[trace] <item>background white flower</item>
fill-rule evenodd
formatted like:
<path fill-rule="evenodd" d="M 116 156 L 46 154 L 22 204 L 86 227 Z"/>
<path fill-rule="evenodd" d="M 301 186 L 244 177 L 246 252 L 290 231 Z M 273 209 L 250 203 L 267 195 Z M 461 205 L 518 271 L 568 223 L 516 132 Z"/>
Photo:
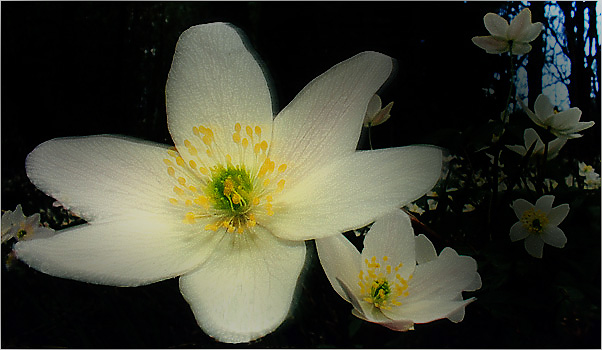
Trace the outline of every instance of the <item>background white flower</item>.
<path fill-rule="evenodd" d="M 438 256 L 432 243 L 423 235 L 415 236 L 408 216 L 400 210 L 395 210 L 377 220 L 366 235 L 364 241 L 364 247 L 361 253 L 342 234 L 316 240 L 317 249 L 320 261 L 331 284 L 337 293 L 354 307 L 352 313 L 359 318 L 385 326 L 393 330 L 404 331 L 412 329 L 415 323 L 426 323 L 446 317 L 455 323 L 464 319 L 464 309 L 474 298 L 463 300 L 462 291 L 473 291 L 482 287 L 475 260 L 467 256 L 459 256 L 452 248 L 445 248 Z"/>
<path fill-rule="evenodd" d="M 370 101 L 367 108 L 365 117 L 363 125 L 366 127 L 379 125 L 387 121 L 390 117 L 390 112 L 393 106 L 393 102 L 391 102 L 381 109 L 382 105 L 381 99 L 376 93 Z"/>
<path fill-rule="evenodd" d="M 506 145 L 507 148 L 515 152 L 524 157 L 528 151 L 533 145 L 535 143 L 532 153 L 534 155 L 543 157 L 545 150 L 545 146 L 543 142 L 537 133 L 533 128 L 529 128 L 524 131 L 524 146 L 520 145 Z M 567 138 L 565 137 L 559 137 L 549 142 L 548 147 L 547 156 L 547 160 L 555 158 L 558 154 L 561 148 L 566 144 Z"/>
<path fill-rule="evenodd" d="M 1 242 L 3 243 L 12 238 L 16 238 L 18 240 L 28 240 L 36 238 L 47 238 L 53 235 L 55 231 L 48 227 L 43 226 L 40 222 L 40 214 L 36 213 L 30 216 L 25 216 L 19 203 L 13 212 L 9 210 L 3 213 L 1 219 Z"/>
<path fill-rule="evenodd" d="M 180 291 L 189 303 L 200 326 L 209 335 L 221 341 L 235 343 L 253 340 L 275 330 L 287 316 L 298 278 L 305 259 L 305 240 L 327 236 L 367 225 L 382 213 L 406 204 L 423 195 L 439 179 L 442 152 L 434 147 L 410 147 L 355 152 L 368 102 L 392 72 L 392 59 L 377 52 L 363 52 L 337 65 L 309 83 L 275 118 L 272 109 L 272 98 L 264 73 L 238 29 L 222 22 L 190 27 L 179 39 L 166 86 L 168 126 L 176 148 L 115 136 L 96 136 L 50 140 L 38 146 L 26 159 L 27 175 L 35 185 L 90 223 L 64 230 L 50 239 L 16 243 L 15 249 L 19 258 L 34 268 L 51 275 L 94 283 L 121 286 L 138 286 L 180 276 Z"/>
<path fill-rule="evenodd" d="M 521 105 L 527 114 L 534 123 L 539 126 L 547 129 L 556 136 L 561 137 L 566 137 L 570 139 L 582 137 L 582 135 L 577 133 L 594 125 L 594 121 L 580 122 L 582 112 L 579 108 L 573 107 L 568 110 L 560 112 L 556 110 L 547 96 L 540 94 L 537 98 L 534 105 L 534 111 L 530 110 L 521 100 Z"/>
<path fill-rule="evenodd" d="M 531 13 L 529 9 L 525 8 L 508 24 L 507 20 L 494 13 L 489 13 L 484 16 L 484 23 L 491 36 L 478 36 L 472 38 L 473 43 L 483 49 L 488 53 L 494 54 L 503 53 L 509 51 L 514 55 L 522 55 L 528 53 L 532 48 L 529 43 L 537 38 L 543 28 L 543 24 L 539 22 L 531 23 Z"/>
<path fill-rule="evenodd" d="M 563 231 L 557 227 L 565 218 L 569 211 L 569 204 L 563 204 L 553 208 L 551 207 L 555 197 L 552 195 L 544 195 L 537 200 L 535 205 L 523 199 L 518 199 L 512 203 L 512 207 L 519 220 L 510 228 L 510 237 L 513 242 L 524 239 L 525 248 L 529 254 L 537 258 L 542 258 L 544 242 L 558 248 L 563 248 L 567 241 L 566 237 Z"/>

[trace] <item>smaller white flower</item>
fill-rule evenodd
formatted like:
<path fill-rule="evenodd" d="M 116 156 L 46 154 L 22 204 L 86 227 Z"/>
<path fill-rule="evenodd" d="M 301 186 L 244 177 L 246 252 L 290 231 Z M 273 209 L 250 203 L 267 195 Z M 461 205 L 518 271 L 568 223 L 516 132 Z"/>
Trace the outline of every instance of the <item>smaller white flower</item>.
<path fill-rule="evenodd" d="M 1 242 L 4 243 L 13 237 L 19 240 L 28 240 L 34 238 L 46 238 L 51 236 L 54 234 L 54 230 L 50 228 L 42 226 L 40 223 L 40 214 L 38 213 L 32 215 L 27 218 L 23 213 L 21 205 L 19 204 L 14 211 L 7 211 L 1 215 Z"/>
<path fill-rule="evenodd" d="M 422 215 L 425 211 L 424 209 L 419 206 L 415 203 L 412 203 L 405 206 L 410 212 L 417 213 L 418 215 Z"/>
<path fill-rule="evenodd" d="M 543 157 L 545 149 L 545 146 L 539 135 L 537 133 L 533 128 L 529 128 L 524 131 L 524 146 L 520 145 L 506 145 L 507 148 L 515 152 L 524 157 L 528 152 L 531 147 L 534 147 L 532 153 L 533 156 Z M 566 144 L 567 138 L 565 137 L 559 137 L 548 143 L 547 160 L 555 158 L 558 154 L 561 148 Z"/>
<path fill-rule="evenodd" d="M 529 43 L 537 38 L 544 27 L 541 22 L 531 23 L 531 13 L 529 9 L 525 8 L 508 24 L 507 20 L 494 13 L 489 13 L 484 16 L 484 23 L 491 36 L 478 36 L 472 38 L 473 43 L 487 52 L 487 53 L 494 54 L 509 52 L 514 55 L 522 55 L 528 53 L 532 48 Z"/>
<path fill-rule="evenodd" d="M 391 102 L 383 108 L 381 100 L 379 96 L 375 94 L 371 99 L 367 107 L 365 118 L 363 123 L 364 127 L 376 126 L 381 124 L 387 121 L 390 117 L 390 112 L 393 106 L 393 102 Z"/>
<path fill-rule="evenodd" d="M 447 318 L 453 322 L 463 321 L 465 306 L 476 299 L 463 300 L 462 291 L 473 291 L 481 288 L 481 280 L 477 270 L 477 263 L 472 257 L 458 255 L 452 248 L 445 248 L 438 256 L 433 245 L 424 235 L 414 236 L 410 219 L 403 211 L 396 210 L 376 221 L 365 236 L 363 249 L 361 253 L 342 235 L 338 235 L 316 240 L 318 255 L 325 272 L 332 286 L 341 297 L 353 305 L 352 313 L 357 317 L 370 322 L 377 323 L 396 331 L 405 331 L 413 329 L 414 324 L 427 323 L 440 319 Z"/>
<path fill-rule="evenodd" d="M 578 107 L 573 107 L 565 111 L 559 112 L 552 104 L 547 96 L 540 94 L 537 98 L 534 105 L 534 111 L 530 110 L 521 100 L 520 104 L 534 123 L 539 126 L 547 129 L 556 136 L 561 137 L 566 137 L 570 139 L 582 137 L 578 132 L 591 127 L 595 124 L 594 121 L 580 122 L 582 112 Z"/>
<path fill-rule="evenodd" d="M 558 248 L 563 248 L 568 240 L 563 231 L 557 227 L 565 218 L 569 211 L 569 204 L 563 204 L 553 208 L 551 207 L 555 197 L 552 195 L 544 195 L 538 199 L 535 205 L 523 199 L 518 199 L 512 203 L 512 207 L 519 220 L 510 228 L 510 237 L 513 242 L 524 239 L 525 248 L 530 255 L 537 258 L 542 258 L 544 242 Z"/>
<path fill-rule="evenodd" d="M 594 173 L 595 175 L 595 171 L 593 167 L 594 166 L 587 165 L 587 164 L 583 162 L 579 162 L 578 164 L 579 170 L 579 175 L 584 177 L 588 175 L 589 174 Z"/>

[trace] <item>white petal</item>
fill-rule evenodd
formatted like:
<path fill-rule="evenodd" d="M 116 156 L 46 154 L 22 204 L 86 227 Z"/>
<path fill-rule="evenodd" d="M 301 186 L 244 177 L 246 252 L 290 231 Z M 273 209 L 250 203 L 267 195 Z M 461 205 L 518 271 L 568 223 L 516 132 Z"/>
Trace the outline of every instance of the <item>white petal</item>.
<path fill-rule="evenodd" d="M 179 38 L 166 85 L 166 99 L 169 129 L 176 145 L 182 151 L 184 140 L 193 138 L 193 127 L 203 125 L 212 129 L 218 145 L 231 144 L 235 123 L 240 122 L 243 128 L 248 124 L 252 127 L 259 124 L 265 135 L 270 135 L 273 115 L 270 92 L 262 69 L 250 50 L 244 34 L 231 25 L 223 23 L 212 23 L 192 27 L 184 32 Z"/>
<path fill-rule="evenodd" d="M 550 142 L 548 146 L 548 160 L 555 158 L 558 154 L 560 150 L 566 143 L 568 139 L 569 138 L 563 137 L 558 137 Z"/>
<path fill-rule="evenodd" d="M 357 288 L 358 276 L 361 269 L 361 257 L 359 252 L 355 246 L 346 238 L 342 234 L 338 234 L 328 237 L 315 240 L 318 255 L 320 262 L 329 281 L 337 293 L 347 301 L 350 302 L 345 291 L 342 288 L 340 282 L 337 282 L 337 279 L 342 280 L 347 286 L 353 286 L 352 293 Z"/>
<path fill-rule="evenodd" d="M 88 221 L 114 219 L 120 217 L 134 217 L 139 214 L 150 213 L 160 216 L 170 215 L 173 209 L 168 200 L 173 193 L 173 179 L 169 177 L 163 159 L 167 157 L 166 146 L 115 136 L 91 136 L 85 137 L 54 139 L 41 144 L 28 155 L 26 162 L 27 177 L 41 190 L 60 201 L 66 208 L 83 217 Z"/>
<path fill-rule="evenodd" d="M 502 38 L 506 38 L 507 31 L 509 27 L 508 23 L 505 19 L 498 15 L 494 13 L 487 13 L 484 17 L 484 23 L 487 30 L 494 36 Z"/>
<path fill-rule="evenodd" d="M 567 216 L 570 209 L 569 204 L 563 204 L 558 206 L 551 209 L 548 215 L 549 223 L 551 225 L 556 226 L 560 224 L 566 217 Z"/>
<path fill-rule="evenodd" d="M 407 279 L 414 270 L 416 264 L 415 253 L 415 238 L 411 223 L 409 216 L 400 210 L 396 209 L 376 220 L 365 237 L 364 242 L 364 247 L 362 251 L 362 262 L 366 259 L 371 260 L 372 256 L 383 262 L 384 255 L 388 257 L 386 264 L 390 265 L 394 268 L 400 263 L 404 264 L 398 271 L 402 278 Z"/>
<path fill-rule="evenodd" d="M 437 259 L 437 254 L 434 246 L 430 240 L 424 235 L 420 233 L 415 239 L 416 263 L 421 264 Z"/>
<path fill-rule="evenodd" d="M 538 235 L 529 235 L 525 240 L 524 242 L 525 248 L 528 253 L 534 257 L 538 258 L 542 258 L 544 242 L 543 241 Z"/>
<path fill-rule="evenodd" d="M 60 231 L 51 238 L 30 240 L 18 242 L 14 248 L 19 258 L 37 270 L 55 276 L 93 283 L 120 286 L 134 286 L 146 284 L 174 277 L 191 270 L 201 264 L 211 252 L 216 243 L 215 236 L 201 235 L 195 230 L 184 231 L 182 225 L 166 222 L 150 217 L 122 220 L 100 224 L 87 224 Z"/>
<path fill-rule="evenodd" d="M 363 52 L 333 67 L 309 83 L 274 120 L 274 134 L 270 157 L 279 162 L 286 162 L 289 166 L 287 172 L 291 178 L 297 178 L 312 171 L 319 166 L 327 164 L 335 157 L 347 155 L 356 149 L 368 103 L 373 96 L 389 76 L 392 70 L 392 58 L 376 52 Z"/>
<path fill-rule="evenodd" d="M 534 111 L 541 121 L 545 120 L 548 117 L 554 115 L 554 107 L 551 103 L 548 97 L 542 94 L 540 94 L 537 98 L 534 105 Z"/>
<path fill-rule="evenodd" d="M 507 41 L 489 36 L 480 36 L 476 37 L 473 37 L 472 40 L 474 44 L 483 49 L 488 53 L 493 54 L 503 53 L 509 51 L 509 44 Z"/>
<path fill-rule="evenodd" d="M 535 208 L 542 211 L 547 214 L 549 214 L 552 208 L 552 205 L 555 197 L 552 195 L 546 195 L 542 196 L 537 200 L 535 204 Z"/>
<path fill-rule="evenodd" d="M 531 203 L 523 199 L 518 199 L 513 202 L 512 207 L 515 213 L 519 219 L 521 219 L 523 214 L 525 211 L 534 207 Z"/>
<path fill-rule="evenodd" d="M 523 36 L 523 32 L 529 31 L 532 23 L 531 20 L 531 13 L 529 9 L 525 8 L 511 21 L 507 33 L 507 37 L 509 40 L 522 41 L 518 39 Z"/>
<path fill-rule="evenodd" d="M 536 39 L 539 35 L 543 29 L 543 24 L 540 22 L 536 22 L 525 27 L 521 33 L 517 36 L 516 41 L 528 43 Z"/>
<path fill-rule="evenodd" d="M 364 126 L 368 126 L 368 124 L 372 121 L 372 117 L 377 113 L 379 112 L 382 106 L 382 102 L 380 97 L 378 96 L 380 95 L 375 94 L 370 100 L 367 107 L 364 120 Z"/>
<path fill-rule="evenodd" d="M 365 226 L 387 212 L 400 207 L 420 197 L 433 187 L 440 175 L 442 161 L 440 150 L 434 147 L 410 146 L 406 147 L 369 151 L 360 151 L 346 157 L 334 160 L 327 166 L 309 175 L 294 187 L 289 189 L 285 188 L 280 197 L 274 200 L 274 216 L 265 225 L 276 235 L 285 239 L 303 240 L 323 237 Z"/>
<path fill-rule="evenodd" d="M 529 128 L 524 131 L 524 137 L 525 147 L 527 150 L 530 149 L 534 142 L 536 145 L 533 151 L 533 153 L 537 153 L 539 150 L 543 150 L 544 146 L 544 145 L 541 139 L 537 133 L 533 128 Z"/>
<path fill-rule="evenodd" d="M 567 241 L 567 239 L 563 231 L 557 227 L 554 226 L 550 227 L 546 227 L 544 231 L 541 236 L 543 242 L 555 247 L 559 248 L 563 248 Z"/>
<path fill-rule="evenodd" d="M 421 300 L 410 304 L 410 303 L 405 304 L 402 299 L 402 306 L 397 308 L 393 308 L 390 310 L 383 310 L 383 313 L 387 316 L 394 319 L 404 319 L 411 320 L 415 323 L 426 323 L 445 318 L 456 315 L 460 309 L 475 300 L 472 298 L 464 301 L 446 300 Z"/>
<path fill-rule="evenodd" d="M 180 278 L 180 290 L 191 307 L 199 325 L 209 335 L 222 342 L 233 343 L 248 342 L 263 336 L 275 330 L 285 319 L 290 309 L 294 291 L 305 257 L 305 242 L 293 242 L 279 240 L 256 225 L 254 233 L 234 234 L 223 240 L 209 259 L 195 271 Z"/>
<path fill-rule="evenodd" d="M 519 241 L 517 240 L 525 239 L 529 234 L 529 233 L 524 227 L 521 221 L 518 221 L 511 227 L 510 232 L 510 238 L 512 242 Z"/>
<path fill-rule="evenodd" d="M 410 305 L 416 302 L 424 300 L 451 300 L 464 290 L 469 286 L 473 286 L 477 269 L 477 265 L 475 260 L 468 256 L 460 256 L 452 249 L 448 247 L 442 251 L 440 255 L 436 260 L 422 264 L 417 265 L 413 277 L 409 282 L 408 293 L 407 297 L 400 299 L 403 305 Z"/>
<path fill-rule="evenodd" d="M 532 50 L 532 46 L 530 44 L 518 42 L 514 42 L 511 49 L 513 55 L 522 55 L 526 54 Z"/>
<path fill-rule="evenodd" d="M 578 107 L 573 107 L 568 110 L 554 114 L 552 118 L 550 118 L 551 123 L 550 123 L 553 128 L 558 130 L 562 130 L 571 129 L 578 123 L 581 117 L 582 112 Z"/>
<path fill-rule="evenodd" d="M 513 151 L 522 156 L 525 156 L 527 152 L 527 148 L 526 150 L 525 147 L 520 145 L 506 145 L 507 148 Z"/>

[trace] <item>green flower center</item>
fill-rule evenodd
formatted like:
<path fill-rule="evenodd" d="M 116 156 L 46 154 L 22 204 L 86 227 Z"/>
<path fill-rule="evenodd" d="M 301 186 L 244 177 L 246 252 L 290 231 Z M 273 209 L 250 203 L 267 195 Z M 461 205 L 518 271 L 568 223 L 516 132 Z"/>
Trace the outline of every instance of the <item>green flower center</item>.
<path fill-rule="evenodd" d="M 544 229 L 549 222 L 547 215 L 543 211 L 535 209 L 536 208 L 532 208 L 525 211 L 522 215 L 520 220 L 522 223 L 524 228 L 531 233 L 538 234 L 542 233 Z"/>
<path fill-rule="evenodd" d="M 248 171 L 243 167 L 228 165 L 227 168 L 219 166 L 211 170 L 212 174 L 211 179 L 208 183 L 206 189 L 206 194 L 214 204 L 213 209 L 224 211 L 229 215 L 234 216 L 244 214 L 249 210 L 251 202 L 251 194 L 253 187 Z"/>
<path fill-rule="evenodd" d="M 381 305 L 383 305 L 388 298 L 391 293 L 391 289 L 388 282 L 386 278 L 379 278 L 381 279 L 374 280 L 371 287 L 370 294 L 369 294 L 372 301 L 375 306 L 378 307 Z"/>

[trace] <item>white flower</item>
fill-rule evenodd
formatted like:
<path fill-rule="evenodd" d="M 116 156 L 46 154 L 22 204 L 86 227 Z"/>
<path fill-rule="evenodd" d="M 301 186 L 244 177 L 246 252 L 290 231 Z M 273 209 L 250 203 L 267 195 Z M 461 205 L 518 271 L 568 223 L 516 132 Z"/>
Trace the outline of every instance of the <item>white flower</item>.
<path fill-rule="evenodd" d="M 587 165 L 586 163 L 582 162 L 578 162 L 579 171 L 579 175 L 584 177 L 590 174 L 596 174 L 594 169 L 593 166 Z"/>
<path fill-rule="evenodd" d="M 579 132 L 594 125 L 594 121 L 582 122 L 579 121 L 582 113 L 580 109 L 576 107 L 570 108 L 569 110 L 558 112 L 545 95 L 541 94 L 537 97 L 534 106 L 534 111 L 528 109 L 522 101 L 520 103 L 523 108 L 532 121 L 537 125 L 547 129 L 556 136 L 561 137 L 566 137 L 570 139 L 577 138 L 582 136 Z"/>
<path fill-rule="evenodd" d="M 364 240 L 364 247 L 361 254 L 342 234 L 316 240 L 318 254 L 326 275 L 336 292 L 354 307 L 352 314 L 367 321 L 377 323 L 397 331 L 412 330 L 415 323 L 426 323 L 446 317 L 455 323 L 463 320 L 465 306 L 475 299 L 463 300 L 462 291 L 473 291 L 482 287 L 475 260 L 467 256 L 459 256 L 452 248 L 445 248 L 438 257 L 433 245 L 424 235 L 414 236 L 409 217 L 398 209 L 376 220 Z"/>
<path fill-rule="evenodd" d="M 363 124 L 365 127 L 376 126 L 381 124 L 387 121 L 390 117 L 390 112 L 393 105 L 393 101 L 383 108 L 381 108 L 382 104 L 381 100 L 379 96 L 375 94 L 370 101 L 367 108 Z"/>
<path fill-rule="evenodd" d="M 484 16 L 484 23 L 491 36 L 478 36 L 472 38 L 473 43 L 483 49 L 488 53 L 495 54 L 503 53 L 508 51 L 514 55 L 522 55 L 528 53 L 532 48 L 529 43 L 537 38 L 544 27 L 541 22 L 531 23 L 531 13 L 529 9 L 525 8 L 508 24 L 507 20 L 494 13 L 489 13 Z"/>
<path fill-rule="evenodd" d="M 579 176 L 585 177 L 584 182 L 585 186 L 583 187 L 586 189 L 597 189 L 601 187 L 601 179 L 599 174 L 595 172 L 593 166 L 588 165 L 583 162 L 578 162 L 579 170 Z"/>
<path fill-rule="evenodd" d="M 519 220 L 510 228 L 510 237 L 513 242 L 524 239 L 525 248 L 529 254 L 537 258 L 541 258 L 543 253 L 543 247 L 545 243 L 558 248 L 563 248 L 567 240 L 563 231 L 557 227 L 564 219 L 567 215 L 569 211 L 569 204 L 563 204 L 553 208 L 551 207 L 555 197 L 552 195 L 544 195 L 538 199 L 535 205 L 523 199 L 518 199 L 513 202 L 512 207 Z"/>
<path fill-rule="evenodd" d="M 419 215 L 423 214 L 425 211 L 424 209 L 419 206 L 415 203 L 412 203 L 405 206 L 410 212 L 416 213 Z"/>
<path fill-rule="evenodd" d="M 38 146 L 26 159 L 27 175 L 36 186 L 62 203 L 90 223 L 67 229 L 49 239 L 16 243 L 17 256 L 34 268 L 49 274 L 93 283 L 121 286 L 138 286 L 180 276 L 180 290 L 191 307 L 202 330 L 219 341 L 236 343 L 253 340 L 275 330 L 288 315 L 296 283 L 305 260 L 305 240 L 325 237 L 368 225 L 379 215 L 417 199 L 436 183 L 441 169 L 441 151 L 433 147 L 417 146 L 369 151 L 355 151 L 368 101 L 391 74 L 392 59 L 377 52 L 363 52 L 337 65 L 310 82 L 289 105 L 274 117 L 271 94 L 261 67 L 238 30 L 229 24 L 215 23 L 191 27 L 179 39 L 166 86 L 168 126 L 176 148 L 117 136 L 96 136 L 50 140 Z"/>
<path fill-rule="evenodd" d="M 524 157 L 528 152 L 529 148 L 530 150 L 533 145 L 533 150 L 531 154 L 536 156 L 543 157 L 545 150 L 545 146 L 539 135 L 537 133 L 533 128 L 529 128 L 524 131 L 524 146 L 520 145 L 506 145 L 507 148 L 515 152 Z M 547 160 L 555 158 L 558 154 L 561 148 L 565 145 L 567 138 L 565 137 L 559 137 L 549 142 L 548 146 L 547 155 Z"/>
<path fill-rule="evenodd" d="M 18 240 L 28 240 L 36 238 L 46 238 L 51 236 L 55 233 L 53 229 L 40 225 L 40 214 L 36 213 L 28 217 L 24 215 L 20 204 L 18 204 L 14 212 L 9 210 L 2 214 L 1 221 L 1 242 L 4 243 L 10 239 L 15 238 Z"/>

